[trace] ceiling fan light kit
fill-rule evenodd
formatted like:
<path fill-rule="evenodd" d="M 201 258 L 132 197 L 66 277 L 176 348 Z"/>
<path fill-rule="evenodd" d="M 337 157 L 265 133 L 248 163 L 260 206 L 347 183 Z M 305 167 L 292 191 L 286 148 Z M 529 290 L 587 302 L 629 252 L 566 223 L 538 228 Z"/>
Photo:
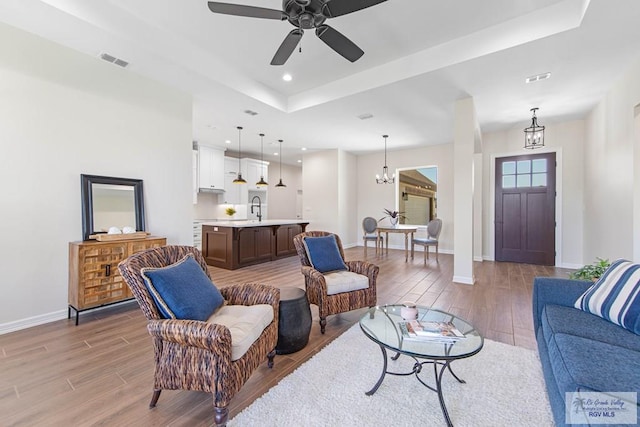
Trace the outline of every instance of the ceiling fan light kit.
<path fill-rule="evenodd" d="M 533 108 L 529 111 L 532 111 L 532 121 L 531 126 L 524 129 L 525 137 L 525 142 L 524 149 L 535 149 L 544 147 L 544 136 L 545 126 L 539 126 L 537 122 L 536 112 L 539 108 Z"/>
<path fill-rule="evenodd" d="M 343 16 L 384 2 L 387 0 L 283 0 L 282 11 L 274 9 L 209 1 L 208 6 L 211 12 L 215 13 L 255 18 L 288 21 L 295 27 L 285 38 L 277 50 L 271 61 L 271 65 L 284 65 L 299 43 L 305 30 L 315 29 L 316 36 L 332 49 L 349 61 L 355 62 L 365 53 L 357 45 L 341 33 L 325 23 L 327 19 Z"/>
<path fill-rule="evenodd" d="M 387 141 L 388 135 L 383 135 L 384 141 L 384 163 L 382 176 L 376 174 L 376 184 L 395 184 L 395 173 L 389 178 L 387 163 Z"/>

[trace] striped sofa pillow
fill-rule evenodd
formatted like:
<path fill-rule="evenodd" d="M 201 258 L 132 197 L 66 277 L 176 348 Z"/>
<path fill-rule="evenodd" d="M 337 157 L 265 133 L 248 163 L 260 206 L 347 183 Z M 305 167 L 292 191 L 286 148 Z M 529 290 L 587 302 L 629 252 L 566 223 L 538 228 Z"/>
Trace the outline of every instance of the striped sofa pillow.
<path fill-rule="evenodd" d="M 599 280 L 582 294 L 575 303 L 575 307 L 608 320 L 640 335 L 640 264 L 636 264 L 629 261 L 620 259 L 612 263 Z"/>

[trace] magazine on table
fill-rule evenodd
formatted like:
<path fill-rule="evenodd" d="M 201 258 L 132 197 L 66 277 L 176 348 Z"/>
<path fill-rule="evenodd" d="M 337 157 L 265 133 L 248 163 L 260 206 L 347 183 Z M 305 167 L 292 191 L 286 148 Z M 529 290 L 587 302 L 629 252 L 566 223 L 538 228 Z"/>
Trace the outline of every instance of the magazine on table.
<path fill-rule="evenodd" d="M 402 334 L 405 339 L 412 339 L 416 340 L 454 342 L 466 337 L 459 331 L 452 322 L 422 321 L 416 320 L 398 322 Z"/>

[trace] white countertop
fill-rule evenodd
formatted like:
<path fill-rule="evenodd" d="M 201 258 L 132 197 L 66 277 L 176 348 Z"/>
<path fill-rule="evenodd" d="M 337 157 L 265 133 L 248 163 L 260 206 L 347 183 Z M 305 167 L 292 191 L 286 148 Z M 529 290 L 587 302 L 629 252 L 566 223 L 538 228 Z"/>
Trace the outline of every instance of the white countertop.
<path fill-rule="evenodd" d="M 304 223 L 308 223 L 310 221 L 295 219 L 268 219 L 263 221 L 253 220 L 206 220 L 201 223 L 202 225 L 211 226 L 227 227 L 240 228 L 264 226 L 281 225 L 287 225 Z"/>

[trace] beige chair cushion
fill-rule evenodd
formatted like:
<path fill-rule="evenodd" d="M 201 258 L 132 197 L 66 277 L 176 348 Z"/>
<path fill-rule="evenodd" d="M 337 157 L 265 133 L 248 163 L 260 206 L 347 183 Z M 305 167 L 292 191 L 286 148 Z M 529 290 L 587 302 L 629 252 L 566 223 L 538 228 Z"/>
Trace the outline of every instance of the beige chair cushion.
<path fill-rule="evenodd" d="M 348 271 L 335 271 L 324 275 L 327 287 L 327 294 L 330 295 L 357 290 L 369 288 L 369 281 L 367 276 Z"/>
<path fill-rule="evenodd" d="M 208 318 L 207 322 L 224 325 L 230 330 L 232 345 L 232 361 L 240 359 L 260 336 L 262 332 L 274 319 L 273 306 L 266 304 L 258 304 L 249 306 L 239 305 L 224 305 Z"/>

